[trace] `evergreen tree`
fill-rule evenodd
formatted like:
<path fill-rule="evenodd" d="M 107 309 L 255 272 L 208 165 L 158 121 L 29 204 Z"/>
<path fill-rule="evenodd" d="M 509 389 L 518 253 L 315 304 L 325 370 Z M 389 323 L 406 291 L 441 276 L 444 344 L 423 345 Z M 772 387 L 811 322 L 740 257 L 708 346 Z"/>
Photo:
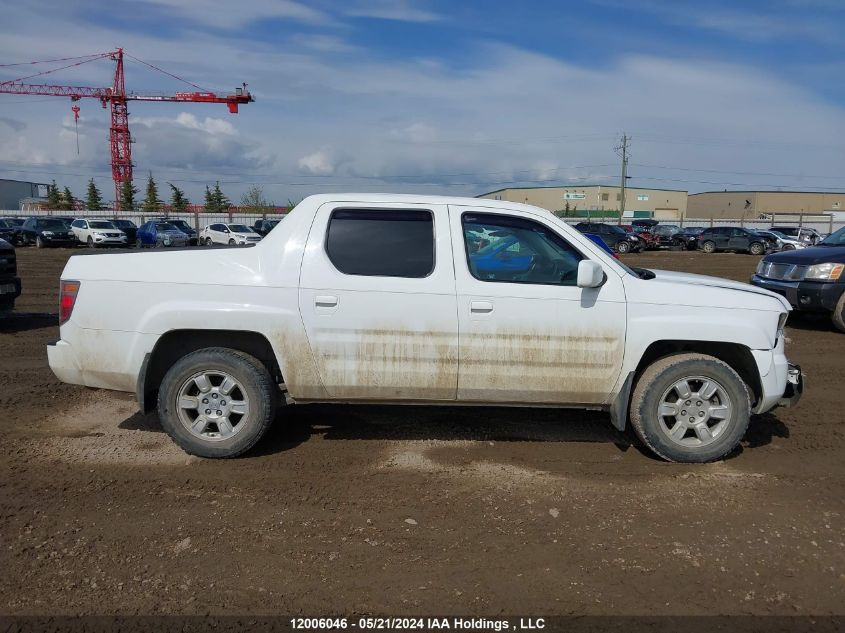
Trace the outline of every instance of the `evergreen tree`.
<path fill-rule="evenodd" d="M 61 196 L 61 200 L 60 207 L 63 210 L 73 210 L 75 207 L 75 199 L 72 194 L 71 190 L 66 186 Z"/>
<path fill-rule="evenodd" d="M 50 185 L 48 185 L 47 196 L 47 209 L 60 209 L 62 202 L 62 197 L 54 179 Z"/>
<path fill-rule="evenodd" d="M 138 192 L 138 190 L 130 180 L 126 180 L 121 184 L 119 206 L 121 211 L 130 211 L 135 210 L 135 196 Z"/>
<path fill-rule="evenodd" d="M 172 191 L 171 200 L 171 206 L 174 212 L 182 213 L 186 211 L 189 204 L 189 200 L 181 189 L 170 183 L 168 183 Z"/>
<path fill-rule="evenodd" d="M 213 193 L 206 185 L 204 207 L 205 211 L 210 213 L 218 211 L 216 204 L 217 204 Z"/>
<path fill-rule="evenodd" d="M 218 180 L 213 191 L 213 195 L 216 211 L 220 212 L 228 210 L 231 205 L 230 200 L 222 193 Z"/>
<path fill-rule="evenodd" d="M 162 205 L 162 202 L 158 196 L 157 184 L 156 184 L 150 171 L 146 189 L 146 195 L 141 207 L 144 211 L 156 212 L 160 210 Z"/>
<path fill-rule="evenodd" d="M 103 209 L 102 198 L 101 192 L 96 185 L 93 178 L 90 178 L 88 185 L 86 199 L 86 209 L 93 211 L 98 211 Z"/>

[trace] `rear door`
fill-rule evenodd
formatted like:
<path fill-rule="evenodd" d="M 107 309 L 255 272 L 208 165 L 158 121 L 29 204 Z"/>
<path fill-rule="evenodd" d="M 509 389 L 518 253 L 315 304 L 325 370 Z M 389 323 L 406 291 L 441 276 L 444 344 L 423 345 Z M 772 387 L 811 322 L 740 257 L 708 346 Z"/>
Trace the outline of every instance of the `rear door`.
<path fill-rule="evenodd" d="M 561 229 L 539 215 L 475 207 L 450 206 L 456 280 L 459 336 L 459 364 L 458 401 L 507 403 L 594 404 L 605 403 L 619 375 L 623 358 L 626 327 L 626 305 L 622 280 L 615 270 L 606 270 L 607 281 L 600 288 L 582 289 L 575 285 L 579 260 L 589 257 L 565 237 Z M 496 240 L 508 243 L 510 252 L 521 259 L 521 270 L 510 266 L 478 266 L 497 245 Z M 474 234 L 491 235 L 491 244 L 476 251 Z"/>
<path fill-rule="evenodd" d="M 747 250 L 749 247 L 751 236 L 748 232 L 743 229 L 738 228 L 730 229 L 729 248 L 732 250 Z"/>
<path fill-rule="evenodd" d="M 331 398 L 357 400 L 455 400 L 457 387 L 457 327 L 455 282 L 446 205 L 326 203 L 318 209 L 308 237 L 301 271 L 299 303 L 306 332 L 323 385 Z"/>

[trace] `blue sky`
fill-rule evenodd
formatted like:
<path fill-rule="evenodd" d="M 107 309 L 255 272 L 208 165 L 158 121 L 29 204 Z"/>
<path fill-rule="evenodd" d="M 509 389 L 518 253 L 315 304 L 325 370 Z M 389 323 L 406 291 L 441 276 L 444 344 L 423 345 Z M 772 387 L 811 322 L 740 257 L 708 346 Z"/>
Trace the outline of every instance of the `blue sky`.
<path fill-rule="evenodd" d="M 278 204 L 316 192 L 344 190 L 423 192 L 470 195 L 507 186 L 618 182 L 618 160 L 613 149 L 624 130 L 632 136 L 632 186 L 704 190 L 764 188 L 845 189 L 845 37 L 845 3 L 838 0 L 773 0 L 768 2 L 596 1 L 453 2 L 398 0 L 297 1 L 149 0 L 62 3 L 32 0 L 5 7 L 0 40 L 0 64 L 87 54 L 117 47 L 200 85 L 224 92 L 245 80 L 258 99 L 233 117 L 217 105 L 134 104 L 130 107 L 137 181 L 151 171 L 158 180 L 176 183 L 197 199 L 206 184 L 219 180 L 234 201 L 253 182 Z M 0 177 L 46 180 L 53 178 L 80 193 L 89 175 L 110 192 L 107 115 L 96 102 L 82 102 L 78 153 L 69 100 L 0 94 Z M 127 64 L 127 88 L 140 92 L 177 91 L 186 85 L 134 63 Z M 112 69 L 108 62 L 97 62 L 47 76 L 58 83 L 107 85 Z M 0 82 L 28 73 L 30 68 L 0 67 Z"/>

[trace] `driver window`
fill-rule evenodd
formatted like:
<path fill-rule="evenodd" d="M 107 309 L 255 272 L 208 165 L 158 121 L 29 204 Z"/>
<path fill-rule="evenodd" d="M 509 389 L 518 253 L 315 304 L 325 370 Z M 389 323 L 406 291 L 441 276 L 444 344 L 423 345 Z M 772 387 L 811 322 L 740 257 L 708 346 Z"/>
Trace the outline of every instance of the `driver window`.
<path fill-rule="evenodd" d="M 558 234 L 538 222 L 512 216 L 481 213 L 467 213 L 462 216 L 463 232 L 469 270 L 474 277 L 482 281 L 563 285 L 576 286 L 578 263 L 584 258 Z"/>

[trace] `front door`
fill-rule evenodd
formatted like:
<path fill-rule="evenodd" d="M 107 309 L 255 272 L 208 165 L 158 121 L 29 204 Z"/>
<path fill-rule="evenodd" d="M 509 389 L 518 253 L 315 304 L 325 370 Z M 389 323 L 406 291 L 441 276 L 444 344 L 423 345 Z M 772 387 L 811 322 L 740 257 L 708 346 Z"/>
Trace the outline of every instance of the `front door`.
<path fill-rule="evenodd" d="M 455 282 L 446 205 L 393 204 L 369 204 L 364 207 L 349 204 L 327 203 L 318 210 L 306 245 L 300 282 L 300 311 L 319 374 L 328 395 L 335 399 L 424 400 L 455 400 L 457 385 L 457 326 Z"/>
<path fill-rule="evenodd" d="M 450 210 L 456 278 L 459 331 L 459 364 L 458 401 L 567 404 L 597 404 L 606 402 L 619 376 L 624 350 L 626 326 L 626 303 L 620 273 L 604 264 L 607 280 L 600 288 L 584 289 L 576 287 L 578 262 L 591 255 L 572 245 L 565 237 L 566 231 L 545 216 L 477 207 L 451 206 Z"/>

